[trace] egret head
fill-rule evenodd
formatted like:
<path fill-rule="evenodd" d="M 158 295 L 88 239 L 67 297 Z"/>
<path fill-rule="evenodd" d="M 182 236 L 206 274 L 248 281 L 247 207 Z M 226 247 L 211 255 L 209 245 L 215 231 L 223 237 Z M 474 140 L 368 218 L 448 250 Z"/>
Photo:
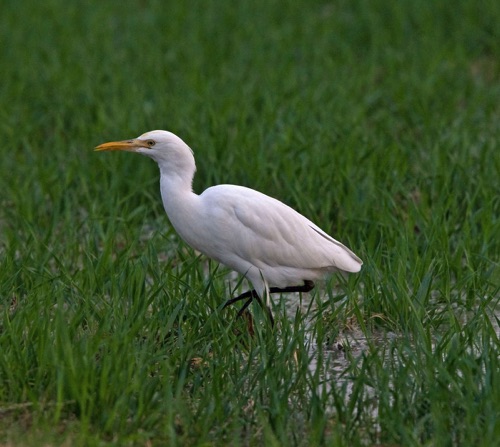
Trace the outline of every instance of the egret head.
<path fill-rule="evenodd" d="M 119 150 L 139 153 L 147 156 L 151 158 L 159 164 L 161 170 L 167 172 L 176 172 L 179 174 L 185 171 L 192 171 L 194 174 L 195 166 L 193 152 L 185 142 L 174 134 L 170 132 L 162 130 L 155 130 L 143 134 L 134 139 L 104 143 L 95 148 L 96 151 L 104 151 Z"/>

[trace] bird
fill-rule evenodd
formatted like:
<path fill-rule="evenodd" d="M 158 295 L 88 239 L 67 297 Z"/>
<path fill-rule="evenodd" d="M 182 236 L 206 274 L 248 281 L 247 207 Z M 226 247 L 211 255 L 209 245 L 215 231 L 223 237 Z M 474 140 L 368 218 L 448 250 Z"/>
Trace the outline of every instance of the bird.
<path fill-rule="evenodd" d="M 237 185 L 223 184 L 210 187 L 198 195 L 193 190 L 193 180 L 196 170 L 194 152 L 178 135 L 164 130 L 153 130 L 133 139 L 103 143 L 96 147 L 94 151 L 128 151 L 147 156 L 158 164 L 160 173 L 160 190 L 164 209 L 174 229 L 189 246 L 244 276 L 252 285 L 252 289 L 226 301 L 223 308 L 242 300 L 246 300 L 236 316 L 241 316 L 255 298 L 262 306 L 264 302 L 273 326 L 274 320 L 270 306 L 271 302 L 270 293 L 308 292 L 314 288 L 316 281 L 335 272 L 356 273 L 360 271 L 363 264 L 362 260 L 346 246 L 332 237 L 307 218 L 284 203 L 256 190 Z"/>

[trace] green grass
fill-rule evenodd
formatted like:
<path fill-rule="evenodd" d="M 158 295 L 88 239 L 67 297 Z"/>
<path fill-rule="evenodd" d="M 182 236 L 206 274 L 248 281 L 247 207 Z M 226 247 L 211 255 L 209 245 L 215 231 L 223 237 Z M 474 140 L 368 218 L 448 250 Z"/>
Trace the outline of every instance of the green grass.
<path fill-rule="evenodd" d="M 500 446 L 499 256 L 500 250 L 500 3 L 496 1 L 340 1 L 164 2 L 157 1 L 75 2 L 22 0 L 3 4 L 0 31 L 1 77 L 0 100 L 0 446 L 71 445 L 165 445 Z M 234 321 L 237 309 L 221 310 L 222 302 L 248 285 L 228 279 L 227 271 L 193 252 L 176 237 L 162 209 L 155 164 L 132 154 L 96 154 L 91 149 L 104 141 L 129 138 L 156 128 L 172 130 L 194 149 L 198 167 L 195 190 L 219 183 L 243 184 L 284 200 L 348 245 L 366 262 L 361 275 L 334 279 L 313 294 L 275 299 L 276 329 L 272 331 L 258 306 L 252 307 L 257 335 L 248 337 L 244 320 Z"/>

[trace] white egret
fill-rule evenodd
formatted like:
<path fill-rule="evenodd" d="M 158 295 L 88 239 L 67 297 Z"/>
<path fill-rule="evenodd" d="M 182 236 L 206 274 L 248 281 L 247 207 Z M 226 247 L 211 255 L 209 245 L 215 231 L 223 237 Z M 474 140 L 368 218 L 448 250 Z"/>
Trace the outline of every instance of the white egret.
<path fill-rule="evenodd" d="M 309 292 L 314 286 L 314 281 L 332 272 L 359 272 L 363 262 L 347 247 L 330 236 L 311 221 L 283 203 L 262 193 L 245 187 L 232 185 L 221 185 L 210 187 L 199 195 L 193 192 L 192 183 L 196 169 L 193 151 L 179 137 L 167 131 L 155 130 L 144 134 L 135 139 L 105 143 L 96 147 L 95 151 L 121 150 L 135 152 L 150 157 L 159 165 L 161 195 L 164 207 L 172 225 L 184 241 L 195 249 L 245 276 L 255 288 L 226 302 L 225 306 L 244 299 L 248 299 L 238 314 L 242 314 L 254 298 L 260 301 L 264 299 L 272 321 L 272 314 L 269 307 L 271 293 L 290 292 Z"/>

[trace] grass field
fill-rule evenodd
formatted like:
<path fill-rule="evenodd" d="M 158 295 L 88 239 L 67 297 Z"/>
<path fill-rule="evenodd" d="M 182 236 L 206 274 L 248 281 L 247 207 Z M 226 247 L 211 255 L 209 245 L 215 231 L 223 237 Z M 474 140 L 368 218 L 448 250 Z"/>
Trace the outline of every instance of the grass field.
<path fill-rule="evenodd" d="M 0 22 L 0 107 L 0 446 L 278 446 L 500 446 L 500 269 L 500 1 L 374 0 L 224 2 L 219 0 L 184 2 L 162 1 L 82 2 L 7 0 L 2 6 Z M 225 300 L 248 286 L 222 267 L 196 254 L 178 239 L 162 209 L 156 164 L 134 154 L 93 153 L 94 146 L 105 141 L 130 138 L 155 128 L 173 130 L 194 149 L 198 166 L 195 191 L 220 183 L 244 184 L 285 201 L 352 248 L 366 262 L 361 273 L 347 278 L 334 277 L 309 295 L 275 298 L 276 329 L 271 330 L 259 306 L 252 306 L 257 334 L 248 336 L 244 320 L 235 320 L 237 309 L 220 310 Z"/>

